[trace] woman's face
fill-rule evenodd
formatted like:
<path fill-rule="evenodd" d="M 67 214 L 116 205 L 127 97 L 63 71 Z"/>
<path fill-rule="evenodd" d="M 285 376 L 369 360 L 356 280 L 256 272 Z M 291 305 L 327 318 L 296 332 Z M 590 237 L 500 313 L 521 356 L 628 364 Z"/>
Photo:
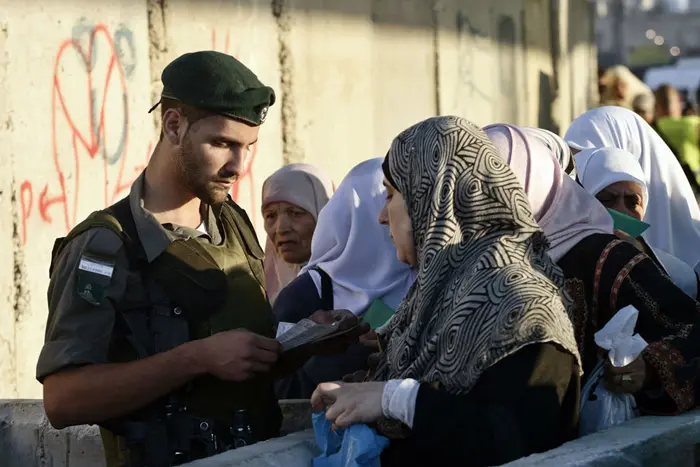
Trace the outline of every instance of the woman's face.
<path fill-rule="evenodd" d="M 386 188 L 386 202 L 379 215 L 379 224 L 388 225 L 391 238 L 397 250 L 397 256 L 399 260 L 411 266 L 417 266 L 412 225 L 404 199 L 401 193 L 394 189 L 389 182 L 385 180 L 384 185 Z"/>
<path fill-rule="evenodd" d="M 641 221 L 644 217 L 645 213 L 644 198 L 644 191 L 642 187 L 636 183 L 629 181 L 622 181 L 611 184 L 598 193 L 595 197 L 607 208 L 612 209 L 637 219 Z"/>
<path fill-rule="evenodd" d="M 273 202 L 265 206 L 263 210 L 264 228 L 278 255 L 283 261 L 293 264 L 302 264 L 307 262 L 311 255 L 311 243 L 316 224 L 314 217 L 307 211 L 295 205 L 285 202 Z"/>

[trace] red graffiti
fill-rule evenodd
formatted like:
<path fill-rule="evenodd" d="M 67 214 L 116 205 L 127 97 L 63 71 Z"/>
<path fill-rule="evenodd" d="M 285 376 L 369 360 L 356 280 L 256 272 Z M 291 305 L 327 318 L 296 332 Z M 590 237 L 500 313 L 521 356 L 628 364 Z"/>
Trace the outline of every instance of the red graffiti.
<path fill-rule="evenodd" d="M 254 215 L 256 207 L 256 192 L 254 180 L 253 164 L 257 153 L 258 143 L 251 148 L 251 151 L 243 165 L 243 169 L 239 178 L 233 186 L 231 192 L 232 197 L 238 204 L 242 201 L 239 197 L 242 183 L 248 185 L 248 193 L 250 204 L 246 208 L 255 227 L 257 223 L 256 220 L 257 216 Z M 238 59 L 238 54 L 232 54 L 230 51 L 230 31 L 227 29 L 221 49 L 217 47 L 217 32 L 214 28 L 212 31 L 212 49 L 228 54 L 232 55 Z"/>
<path fill-rule="evenodd" d="M 127 166 L 129 143 L 129 107 L 126 74 L 132 72 L 135 62 L 125 65 L 121 62 L 127 52 L 136 53 L 131 32 L 123 25 L 113 35 L 105 25 L 89 26 L 80 22 L 74 29 L 74 37 L 67 39 L 60 44 L 54 63 L 51 102 L 52 124 L 52 156 L 56 177 L 55 181 L 44 184 L 38 197 L 38 210 L 41 222 L 52 225 L 56 214 L 66 232 L 76 224 L 81 202 L 93 209 L 108 206 L 123 196 L 145 165 L 150 154 L 150 146 L 143 163 Z M 31 180 L 22 182 L 20 191 L 23 243 L 27 242 L 27 223 L 34 210 L 35 195 Z M 102 192 L 81 192 L 81 183 L 90 182 L 92 187 L 100 187 L 95 178 L 104 180 Z M 99 154 L 102 163 L 92 163 Z"/>

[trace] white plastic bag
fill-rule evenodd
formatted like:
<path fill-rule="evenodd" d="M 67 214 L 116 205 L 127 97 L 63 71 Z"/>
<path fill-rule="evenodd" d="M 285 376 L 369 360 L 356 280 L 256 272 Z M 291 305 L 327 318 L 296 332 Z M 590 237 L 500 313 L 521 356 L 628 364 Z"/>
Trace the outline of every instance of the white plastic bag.
<path fill-rule="evenodd" d="M 581 436 L 599 431 L 624 422 L 637 416 L 636 404 L 633 394 L 612 393 L 603 387 L 603 361 L 601 360 L 593 370 L 583 388 L 581 396 L 579 432 Z M 625 366 L 633 362 L 641 353 L 647 345 L 646 341 L 637 334 L 633 334 L 639 312 L 634 306 L 627 306 L 617 312 L 603 328 L 594 335 L 594 340 L 599 347 L 608 351 L 608 357 L 613 366 L 618 367 Z"/>

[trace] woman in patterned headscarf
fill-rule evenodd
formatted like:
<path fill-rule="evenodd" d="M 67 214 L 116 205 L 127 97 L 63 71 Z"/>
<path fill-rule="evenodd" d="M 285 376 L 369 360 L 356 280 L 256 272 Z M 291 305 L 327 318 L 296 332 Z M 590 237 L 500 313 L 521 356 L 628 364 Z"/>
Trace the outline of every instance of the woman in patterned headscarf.
<path fill-rule="evenodd" d="M 394 440 L 382 455 L 382 465 L 491 465 L 499 464 L 552 448 L 573 437 L 577 421 L 580 366 L 573 330 L 561 295 L 564 275 L 547 256 L 545 239 L 530 211 L 526 195 L 508 165 L 504 163 L 482 131 L 469 122 L 452 116 L 428 119 L 401 133 L 394 141 L 384 163 L 388 202 L 380 214 L 380 222 L 387 223 L 400 259 L 418 269 L 418 278 L 397 311 L 387 333 L 382 360 L 373 383 L 323 383 L 316 390 L 311 401 L 317 409 L 326 406 L 326 416 L 338 426 L 377 422 L 387 436 L 398 426 L 411 431 Z"/>

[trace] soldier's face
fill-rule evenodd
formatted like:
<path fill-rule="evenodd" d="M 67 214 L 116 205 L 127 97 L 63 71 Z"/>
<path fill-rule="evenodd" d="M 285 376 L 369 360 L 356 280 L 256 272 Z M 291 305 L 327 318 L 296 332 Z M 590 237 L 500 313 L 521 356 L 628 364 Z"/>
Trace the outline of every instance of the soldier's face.
<path fill-rule="evenodd" d="M 182 180 L 190 192 L 207 204 L 216 204 L 224 202 L 233 185 L 241 175 L 251 153 L 251 149 L 258 139 L 259 128 L 221 116 L 215 115 L 200 120 L 186 130 L 181 142 L 178 163 Z"/>

